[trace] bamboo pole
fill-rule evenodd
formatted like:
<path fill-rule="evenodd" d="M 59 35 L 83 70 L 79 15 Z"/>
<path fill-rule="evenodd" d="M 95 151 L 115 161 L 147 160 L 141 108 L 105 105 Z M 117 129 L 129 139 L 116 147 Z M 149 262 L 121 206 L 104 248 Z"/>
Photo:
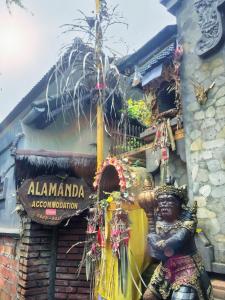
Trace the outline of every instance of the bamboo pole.
<path fill-rule="evenodd" d="M 101 104 L 100 102 L 97 106 L 97 171 L 101 167 L 103 160 L 104 142 L 104 138 L 103 121 L 103 109 Z"/>
<path fill-rule="evenodd" d="M 96 0 L 96 14 L 99 14 L 100 10 L 100 0 Z"/>
<path fill-rule="evenodd" d="M 104 92 L 100 90 L 100 86 L 99 88 L 99 97 L 97 107 L 97 169 L 98 171 L 101 166 L 103 161 L 104 143 L 104 129 L 103 125 L 104 121 L 103 104 L 102 106 Z M 99 55 L 101 54 L 102 48 L 101 50 L 102 43 L 101 28 L 99 23 L 97 27 L 96 38 L 96 58 L 98 67 L 100 70 L 99 74 L 102 74 L 102 69 L 99 62 Z M 99 14 L 101 13 L 100 10 L 101 9 L 100 2 L 102 0 L 96 0 L 96 9 L 97 21 L 101 22 L 100 21 Z"/>

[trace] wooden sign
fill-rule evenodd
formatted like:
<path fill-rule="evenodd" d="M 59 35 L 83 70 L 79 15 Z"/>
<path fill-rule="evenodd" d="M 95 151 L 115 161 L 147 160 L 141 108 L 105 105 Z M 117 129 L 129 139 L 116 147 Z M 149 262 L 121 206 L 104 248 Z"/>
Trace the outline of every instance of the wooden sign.
<path fill-rule="evenodd" d="M 91 201 L 89 197 L 91 192 L 85 182 L 81 179 L 70 177 L 63 179 L 56 176 L 41 176 L 33 179 L 25 180 L 18 191 L 18 197 L 27 213 L 30 218 L 38 223 L 52 225 L 57 225 L 63 220 L 79 213 L 90 206 Z"/>

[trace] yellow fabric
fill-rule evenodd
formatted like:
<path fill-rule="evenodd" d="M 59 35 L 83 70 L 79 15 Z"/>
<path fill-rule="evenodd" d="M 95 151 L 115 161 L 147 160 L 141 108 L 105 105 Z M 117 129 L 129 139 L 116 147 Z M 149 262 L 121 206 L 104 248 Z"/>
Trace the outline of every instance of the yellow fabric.
<path fill-rule="evenodd" d="M 143 209 L 140 208 L 136 205 L 121 205 L 128 212 L 130 223 L 130 238 L 128 247 L 129 265 L 128 278 L 127 292 L 126 296 L 123 295 L 118 284 L 118 263 L 117 258 L 112 255 L 112 251 L 110 245 L 110 228 L 109 223 L 112 217 L 112 213 L 115 208 L 115 204 L 111 203 L 106 216 L 106 246 L 103 250 L 103 258 L 101 263 L 100 272 L 96 279 L 96 294 L 107 300 L 137 300 L 141 297 L 132 279 L 132 274 L 141 291 L 141 282 L 138 274 L 137 267 L 140 273 L 141 274 L 148 265 L 150 261 L 147 248 L 147 243 L 146 238 L 148 230 L 148 224 L 146 215 Z"/>

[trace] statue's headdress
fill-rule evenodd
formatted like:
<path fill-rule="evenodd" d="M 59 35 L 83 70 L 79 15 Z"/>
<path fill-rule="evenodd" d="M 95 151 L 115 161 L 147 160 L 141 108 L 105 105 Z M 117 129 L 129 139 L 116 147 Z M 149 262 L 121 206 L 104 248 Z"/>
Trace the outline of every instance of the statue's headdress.
<path fill-rule="evenodd" d="M 167 194 L 175 196 L 182 204 L 187 202 L 187 190 L 186 186 L 176 187 L 174 184 L 174 179 L 170 177 L 169 176 L 166 180 L 166 183 L 160 186 L 156 187 L 154 191 L 155 199 L 157 200 L 160 195 Z"/>

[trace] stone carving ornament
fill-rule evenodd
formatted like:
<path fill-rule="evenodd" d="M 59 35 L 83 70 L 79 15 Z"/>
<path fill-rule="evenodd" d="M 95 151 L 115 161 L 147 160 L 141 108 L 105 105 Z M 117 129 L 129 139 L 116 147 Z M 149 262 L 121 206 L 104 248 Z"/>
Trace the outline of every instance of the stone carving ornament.
<path fill-rule="evenodd" d="M 225 13 L 225 0 L 195 0 L 194 4 L 199 20 L 199 24 L 201 31 L 202 35 L 200 39 L 197 44 L 196 51 L 200 57 L 204 57 L 212 53 L 224 42 L 225 38 L 224 34 L 225 24 L 224 11 Z"/>

